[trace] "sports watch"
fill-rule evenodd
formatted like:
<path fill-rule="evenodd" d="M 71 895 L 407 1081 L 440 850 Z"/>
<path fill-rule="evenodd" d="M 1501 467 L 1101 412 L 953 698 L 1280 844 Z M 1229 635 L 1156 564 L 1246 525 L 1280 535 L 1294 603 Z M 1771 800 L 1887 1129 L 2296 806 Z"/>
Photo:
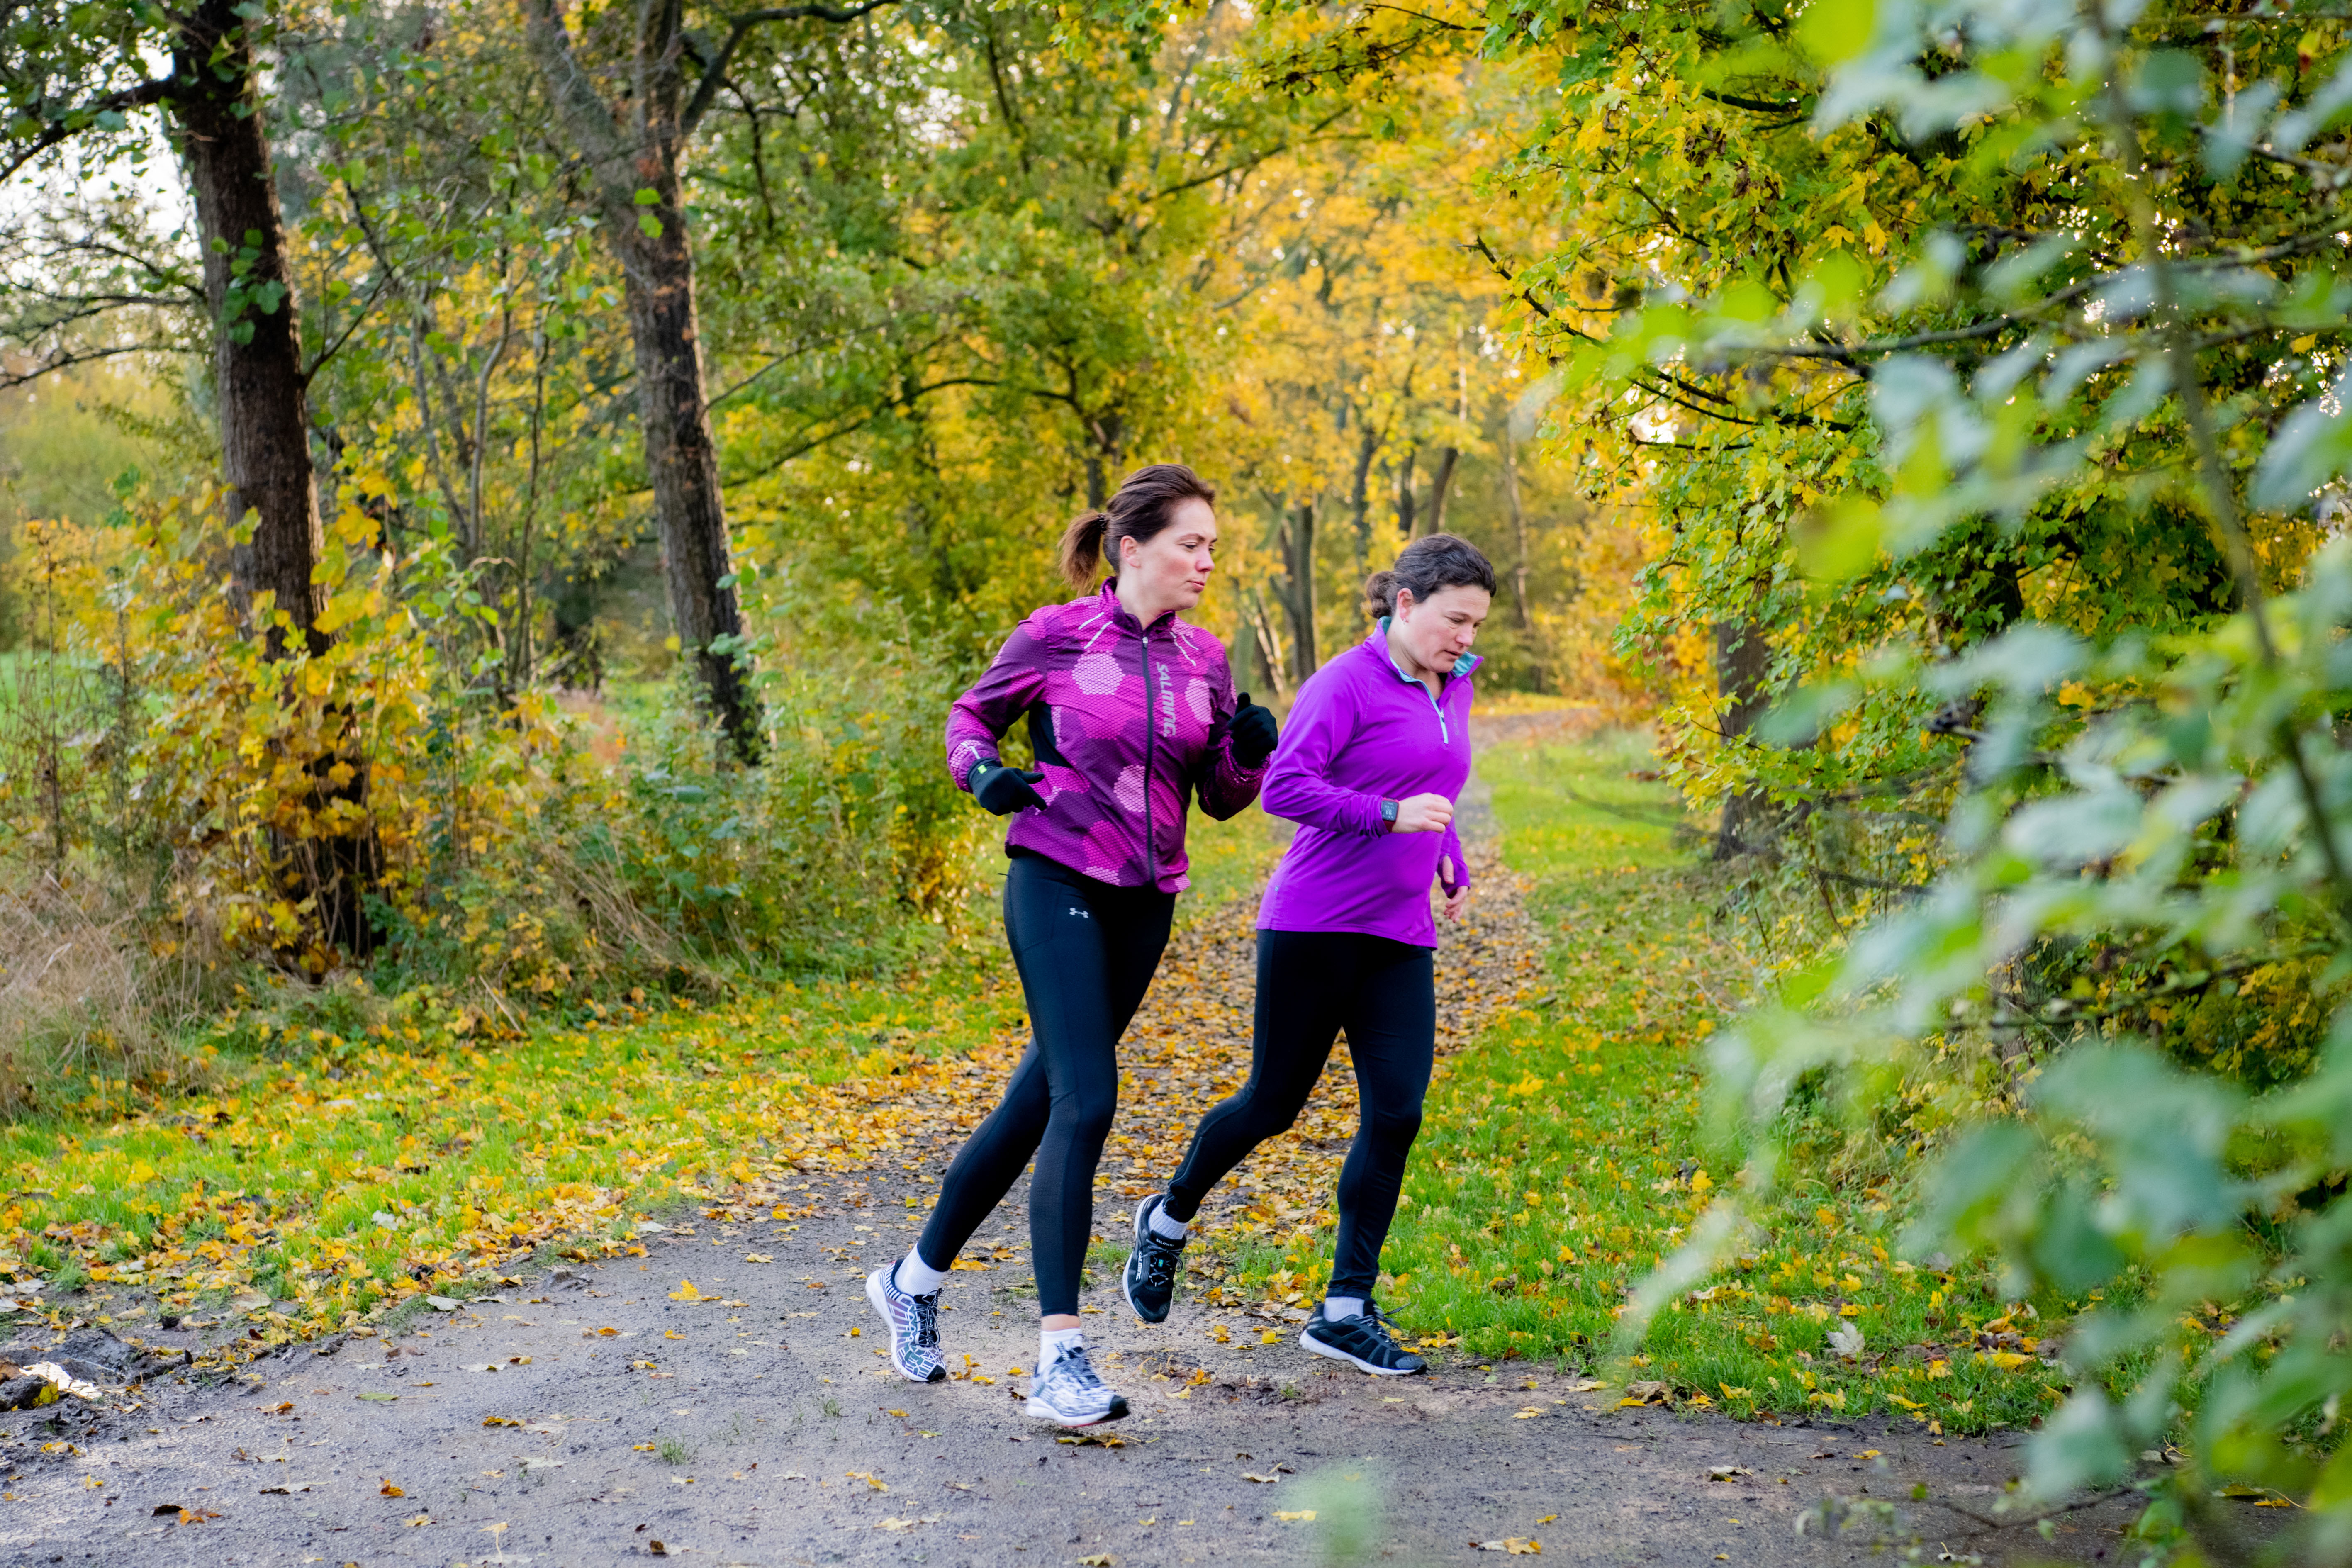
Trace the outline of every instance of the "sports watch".
<path fill-rule="evenodd" d="M 1380 804 L 1381 816 L 1383 823 L 1392 829 L 1398 818 L 1401 804 L 1396 800 L 1383 798 Z"/>

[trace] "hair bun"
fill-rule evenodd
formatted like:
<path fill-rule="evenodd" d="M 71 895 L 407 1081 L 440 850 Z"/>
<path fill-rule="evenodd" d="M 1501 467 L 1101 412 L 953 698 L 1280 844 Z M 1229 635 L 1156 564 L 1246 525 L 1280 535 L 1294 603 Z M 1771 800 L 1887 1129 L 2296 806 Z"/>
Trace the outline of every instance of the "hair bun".
<path fill-rule="evenodd" d="M 1427 601 L 1437 592 L 1451 586 L 1473 586 L 1493 595 L 1497 585 L 1489 560 L 1468 540 L 1449 533 L 1437 533 L 1415 539 L 1401 552 L 1392 568 L 1372 574 L 1366 581 L 1364 592 L 1368 610 L 1376 618 L 1394 614 L 1399 592 L 1410 591 L 1417 605 Z"/>

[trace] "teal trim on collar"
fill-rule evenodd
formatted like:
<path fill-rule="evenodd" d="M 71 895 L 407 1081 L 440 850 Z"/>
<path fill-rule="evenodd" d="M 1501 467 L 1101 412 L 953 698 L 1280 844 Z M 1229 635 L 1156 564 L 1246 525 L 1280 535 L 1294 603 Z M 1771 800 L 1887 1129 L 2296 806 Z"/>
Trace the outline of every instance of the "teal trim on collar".
<path fill-rule="evenodd" d="M 1388 648 L 1386 640 L 1391 617 L 1381 616 L 1377 618 L 1374 631 L 1367 640 L 1379 639 L 1383 658 L 1399 679 L 1412 684 L 1420 684 L 1418 679 L 1406 673 L 1395 664 L 1392 654 Z M 1483 656 L 1465 652 L 1456 659 L 1450 671 L 1450 678 L 1460 678 L 1470 674 L 1483 663 Z"/>

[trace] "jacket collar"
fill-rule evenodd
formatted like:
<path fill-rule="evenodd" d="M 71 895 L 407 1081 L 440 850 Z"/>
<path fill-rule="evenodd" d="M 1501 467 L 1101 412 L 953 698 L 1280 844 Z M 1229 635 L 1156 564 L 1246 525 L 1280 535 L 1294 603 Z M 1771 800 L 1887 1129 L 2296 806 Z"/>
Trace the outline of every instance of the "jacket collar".
<path fill-rule="evenodd" d="M 1374 628 L 1365 640 L 1377 658 L 1400 680 L 1409 684 L 1420 684 L 1416 679 L 1403 671 L 1396 663 L 1386 642 L 1390 618 L 1382 616 L 1377 619 Z M 1469 675 L 1483 663 L 1483 656 L 1465 652 L 1457 658 L 1448 676 L 1449 680 Z"/>
<path fill-rule="evenodd" d="M 1149 628 L 1140 626 L 1134 616 L 1127 610 L 1117 595 L 1117 578 L 1113 577 L 1106 580 L 1097 595 L 1101 608 L 1123 629 L 1141 635 L 1172 626 L 1179 613 L 1171 609 L 1156 618 Z"/>

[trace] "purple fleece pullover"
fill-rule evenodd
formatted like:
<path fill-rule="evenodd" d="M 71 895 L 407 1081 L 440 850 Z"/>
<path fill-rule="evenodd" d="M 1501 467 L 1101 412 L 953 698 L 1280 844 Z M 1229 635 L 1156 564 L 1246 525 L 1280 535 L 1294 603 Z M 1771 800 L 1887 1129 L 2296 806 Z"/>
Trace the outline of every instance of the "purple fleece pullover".
<path fill-rule="evenodd" d="M 1451 825 L 1441 834 L 1391 832 L 1381 816 L 1381 801 L 1434 792 L 1455 801 L 1470 775 L 1472 756 L 1467 725 L 1478 656 L 1463 655 L 1433 700 L 1422 683 L 1404 675 L 1391 658 L 1384 619 L 1364 642 L 1334 658 L 1302 684 L 1264 782 L 1264 810 L 1301 824 L 1263 897 L 1257 925 L 1265 930 L 1363 932 L 1423 947 L 1436 944 L 1429 892 L 1442 857 L 1452 858 L 1456 887 L 1469 880 L 1458 836 Z"/>
<path fill-rule="evenodd" d="M 1204 812 L 1223 821 L 1255 801 L 1265 764 L 1244 768 L 1234 757 L 1226 730 L 1237 703 L 1224 649 L 1217 638 L 1168 612 L 1145 629 L 1119 603 L 1111 583 L 1095 595 L 1035 610 L 1012 634 L 982 679 L 954 702 L 944 731 L 948 766 L 958 787 L 969 791 L 971 767 L 998 760 L 998 741 L 1017 717 L 1027 713 L 1045 806 L 1015 812 L 1007 833 L 1008 848 L 1026 848 L 1108 884 L 1178 892 L 1189 885 L 1185 837 L 1187 806 L 1196 788 Z"/>

